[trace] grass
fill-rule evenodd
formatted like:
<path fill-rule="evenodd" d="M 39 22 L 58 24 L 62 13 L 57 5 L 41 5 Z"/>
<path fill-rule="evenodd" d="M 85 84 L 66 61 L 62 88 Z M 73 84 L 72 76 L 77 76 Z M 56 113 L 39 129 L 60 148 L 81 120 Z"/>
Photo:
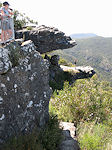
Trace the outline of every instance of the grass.
<path fill-rule="evenodd" d="M 81 124 L 79 128 L 80 128 L 78 132 L 79 133 L 78 137 L 79 137 L 78 141 L 79 141 L 81 149 L 84 150 L 111 150 L 112 146 L 112 131 L 107 125 L 101 124 L 96 124 L 95 122 L 91 122 L 91 123 L 86 122 L 84 123 L 82 125 Z"/>

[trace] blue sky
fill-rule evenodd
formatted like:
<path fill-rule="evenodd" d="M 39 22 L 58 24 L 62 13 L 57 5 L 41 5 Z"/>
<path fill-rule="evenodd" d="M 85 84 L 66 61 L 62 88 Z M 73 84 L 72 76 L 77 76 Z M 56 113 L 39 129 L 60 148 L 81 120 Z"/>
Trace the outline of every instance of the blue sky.
<path fill-rule="evenodd" d="M 12 8 L 18 10 L 23 13 L 23 12 L 33 19 L 38 21 L 40 25 L 44 24 L 45 25 L 57 27 L 60 30 L 64 32 L 68 35 L 75 33 L 94 33 L 103 36 L 108 37 L 112 37 L 112 0 L 29 0 L 9 0 L 8 2 L 10 3 Z M 2 0 L 0 1 L 3 2 Z"/>

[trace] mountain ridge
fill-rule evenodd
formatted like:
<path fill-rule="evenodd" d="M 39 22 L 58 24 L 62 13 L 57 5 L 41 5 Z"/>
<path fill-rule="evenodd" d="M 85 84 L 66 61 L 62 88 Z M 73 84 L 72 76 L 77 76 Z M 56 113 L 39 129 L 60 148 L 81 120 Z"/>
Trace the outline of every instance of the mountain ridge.
<path fill-rule="evenodd" d="M 75 34 L 71 34 L 70 37 L 74 39 L 80 39 L 85 38 L 89 38 L 99 36 L 93 33 L 77 33 Z"/>
<path fill-rule="evenodd" d="M 53 54 L 58 54 L 63 58 L 69 61 L 70 62 L 75 63 L 75 60 L 77 64 L 76 64 L 77 66 L 84 65 L 84 66 L 89 65 L 94 68 L 96 72 L 101 79 L 109 81 L 112 83 L 112 58 L 111 60 L 112 52 L 112 38 L 106 38 L 98 36 L 96 36 L 96 37 L 80 39 L 76 39 L 76 41 L 77 45 L 73 48 L 67 49 L 60 52 L 60 51 L 53 52 Z"/>

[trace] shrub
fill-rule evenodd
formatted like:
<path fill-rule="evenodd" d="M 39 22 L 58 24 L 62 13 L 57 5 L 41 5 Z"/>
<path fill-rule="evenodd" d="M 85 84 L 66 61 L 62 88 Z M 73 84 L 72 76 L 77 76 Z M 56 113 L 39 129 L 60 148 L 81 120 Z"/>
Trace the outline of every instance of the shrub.
<path fill-rule="evenodd" d="M 61 65 L 72 67 L 75 67 L 75 65 L 74 65 L 70 62 L 69 62 L 63 58 L 60 58 L 59 63 Z"/>
<path fill-rule="evenodd" d="M 33 29 L 30 25 L 29 27 L 28 25 L 27 30 L 32 30 Z"/>
<path fill-rule="evenodd" d="M 112 133 L 109 127 L 105 125 L 101 124 L 95 124 L 95 122 L 87 123 L 87 122 L 85 123 L 81 125 L 80 125 L 79 129 L 80 128 L 78 132 L 79 133 L 78 137 L 79 137 L 78 141 L 79 139 L 80 146 L 82 150 L 110 150 L 111 147 L 112 149 L 112 141 L 111 136 L 112 138 Z"/>
<path fill-rule="evenodd" d="M 36 129 L 32 134 L 22 135 L 17 136 L 19 137 L 14 137 L 12 138 L 4 145 L 2 150 L 44 150 L 39 138 L 39 133 Z"/>
<path fill-rule="evenodd" d="M 100 82 L 94 77 L 91 79 L 85 79 L 77 80 L 73 86 L 70 86 L 69 83 L 65 82 L 64 89 L 59 91 L 55 92 L 54 97 L 52 97 L 52 101 L 50 103 L 50 110 L 54 110 L 58 116 L 58 118 L 64 121 L 76 122 L 77 124 L 86 120 L 87 121 L 93 121 L 93 120 L 97 122 L 109 122 L 109 117 L 112 118 L 112 89 L 107 82 Z M 111 118 L 110 125 L 112 121 L 112 119 Z"/>
<path fill-rule="evenodd" d="M 17 48 L 14 48 L 13 44 L 10 44 L 9 49 L 10 49 L 10 53 L 9 57 L 11 62 L 12 62 L 13 67 L 20 65 L 19 64 L 19 60 L 21 57 L 20 53 L 20 49 L 18 45 L 14 46 Z"/>
<path fill-rule="evenodd" d="M 59 120 L 71 122 L 73 122 L 77 125 L 78 133 L 78 139 L 80 143 L 80 146 L 82 150 L 111 150 L 112 148 L 112 88 L 110 87 L 108 82 L 104 82 L 104 81 L 100 82 L 97 78 L 95 74 L 91 79 L 85 79 L 77 80 L 72 86 L 67 82 L 64 83 L 64 89 L 59 91 L 55 91 L 51 99 L 49 107 L 51 112 L 54 114 L 57 114 Z"/>
<path fill-rule="evenodd" d="M 60 128 L 59 130 L 59 123 L 57 119 L 57 117 L 52 115 L 52 117 L 51 117 L 49 122 L 46 128 L 41 132 L 40 136 L 41 142 L 43 146 L 45 149 L 46 150 L 57 150 L 60 143 L 62 139 L 62 132 Z"/>

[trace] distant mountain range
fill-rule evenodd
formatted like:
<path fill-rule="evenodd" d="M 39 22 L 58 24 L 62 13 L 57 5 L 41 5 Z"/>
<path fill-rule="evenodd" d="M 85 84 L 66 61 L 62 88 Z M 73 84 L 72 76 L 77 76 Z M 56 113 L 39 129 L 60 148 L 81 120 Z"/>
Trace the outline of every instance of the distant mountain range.
<path fill-rule="evenodd" d="M 79 39 L 76 39 L 76 41 L 77 45 L 75 47 L 68 49 L 63 50 L 59 50 L 55 52 L 52 53 L 54 54 L 58 54 L 63 58 L 69 61 L 70 62 L 74 63 L 76 60 L 77 64 L 76 64 L 77 66 L 81 65 L 85 65 L 83 66 L 89 65 L 93 67 L 96 71 L 98 75 L 101 79 L 110 81 L 112 86 L 112 38 L 106 38 L 98 36 L 95 36 L 95 37 Z"/>
<path fill-rule="evenodd" d="M 70 37 L 74 39 L 89 38 L 92 37 L 96 37 L 97 35 L 93 33 L 79 33 L 77 34 L 71 34 Z"/>

